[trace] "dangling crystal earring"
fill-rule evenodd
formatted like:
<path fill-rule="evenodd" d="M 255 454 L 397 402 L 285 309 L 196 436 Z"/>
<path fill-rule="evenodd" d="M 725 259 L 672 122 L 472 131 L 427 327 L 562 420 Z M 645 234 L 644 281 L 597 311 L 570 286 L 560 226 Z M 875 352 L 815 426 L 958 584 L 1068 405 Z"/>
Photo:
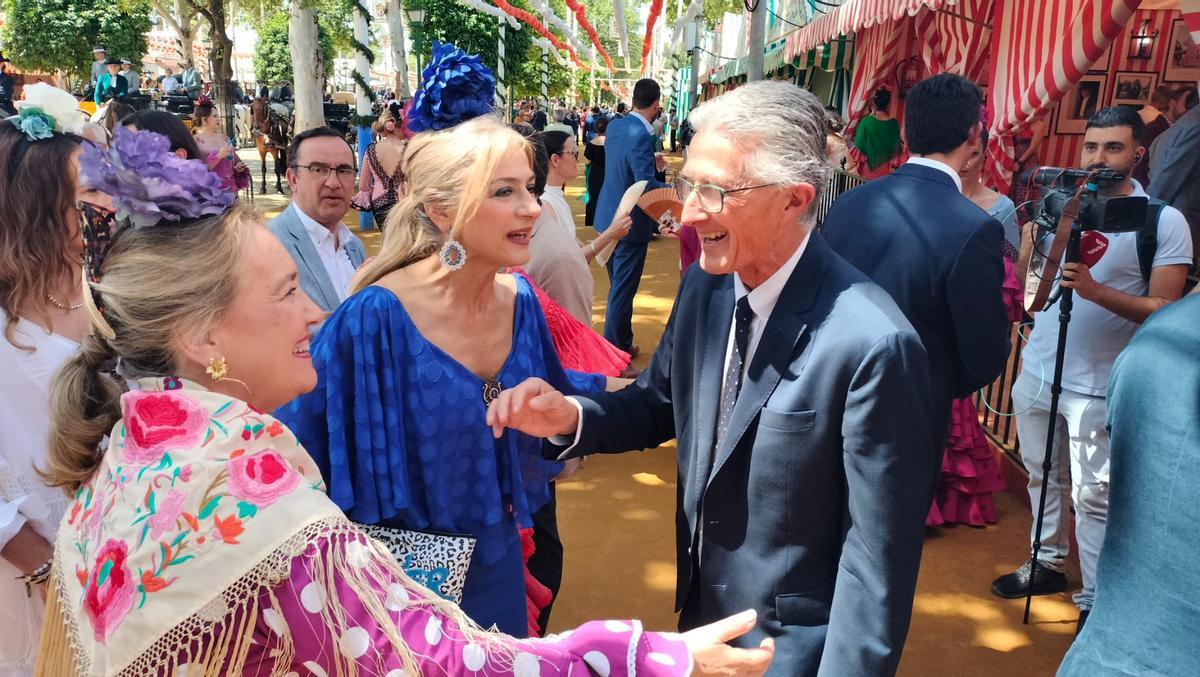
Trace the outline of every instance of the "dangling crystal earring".
<path fill-rule="evenodd" d="M 224 356 L 220 357 L 211 358 L 207 367 L 206 372 L 211 378 L 214 383 L 223 380 L 226 376 L 228 372 L 228 368 Z"/>
<path fill-rule="evenodd" d="M 464 266 L 467 259 L 467 253 L 462 244 L 450 237 L 441 248 L 439 254 L 439 258 L 442 266 L 451 271 L 455 271 L 459 270 Z"/>

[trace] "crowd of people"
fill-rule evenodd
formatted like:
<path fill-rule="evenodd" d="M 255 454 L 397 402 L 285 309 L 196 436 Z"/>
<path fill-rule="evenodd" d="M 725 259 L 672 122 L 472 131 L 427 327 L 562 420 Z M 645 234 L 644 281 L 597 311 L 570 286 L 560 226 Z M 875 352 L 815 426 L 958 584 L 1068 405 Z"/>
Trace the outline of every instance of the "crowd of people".
<path fill-rule="evenodd" d="M 208 109 L 198 105 L 191 131 L 169 112 L 133 111 L 93 139 L 72 95 L 44 84 L 28 88 L 0 135 L 0 324 L 0 616 L 0 670 L 7 674 L 412 674 L 887 675 L 896 672 L 908 632 L 927 528 L 945 523 L 990 524 L 1003 479 L 970 397 L 1008 367 L 1030 261 L 1045 245 L 1036 225 L 984 179 L 988 123 L 979 86 L 946 73 L 921 81 L 904 97 L 903 134 L 884 91 L 850 140 L 838 112 L 789 82 L 752 82 L 698 105 L 684 120 L 664 106 L 658 82 L 643 78 L 613 111 L 529 101 L 494 116 L 491 80 L 464 81 L 457 120 L 426 110 L 428 96 L 383 107 L 361 168 L 343 134 L 323 126 L 293 135 L 286 153 L 290 204 L 270 222 L 238 201 L 239 162 Z M 1099 188 L 1105 197 L 1153 195 L 1145 228 L 1107 233 L 1101 259 L 1065 264 L 1058 284 L 1076 295 L 1059 393 L 1045 374 L 1063 346 L 1055 307 L 1036 313 L 1012 396 L 1033 506 L 1047 493 L 1038 557 L 993 582 L 997 597 L 1065 592 L 1071 507 L 1082 572 L 1077 636 L 1061 674 L 1192 674 L 1200 665 L 1192 637 L 1199 608 L 1191 592 L 1195 511 L 1182 470 L 1198 453 L 1200 298 L 1185 298 L 1200 185 L 1200 117 L 1172 98 L 1154 111 L 1099 107 L 1087 122 L 1079 168 L 1117 170 L 1122 178 Z M 635 619 L 599 621 L 546 635 L 564 572 L 555 487 L 589 455 L 651 448 L 677 440 L 676 599 L 680 634 L 647 630 Z M 643 371 L 635 369 L 634 303 L 653 238 L 679 240 L 680 283 L 670 318 Z M 622 199 L 633 184 L 680 190 L 682 229 L 664 226 Z M 834 171 L 852 164 L 875 179 L 837 197 L 819 225 L 816 212 Z M 384 235 L 374 257 L 344 223 L 351 207 L 372 212 Z M 581 241 L 563 186 L 577 179 L 584 160 L 588 241 Z M 602 334 L 593 330 L 593 265 L 603 265 L 610 282 Z M 120 89 L 122 65 L 102 59 L 96 92 Z M 1058 413 L 1051 475 L 1041 471 L 1054 394 Z M 686 147 L 683 170 L 668 178 L 664 153 Z M 445 80 L 466 55 L 444 45 Z M 1132 177 L 1148 166 L 1149 188 Z"/>

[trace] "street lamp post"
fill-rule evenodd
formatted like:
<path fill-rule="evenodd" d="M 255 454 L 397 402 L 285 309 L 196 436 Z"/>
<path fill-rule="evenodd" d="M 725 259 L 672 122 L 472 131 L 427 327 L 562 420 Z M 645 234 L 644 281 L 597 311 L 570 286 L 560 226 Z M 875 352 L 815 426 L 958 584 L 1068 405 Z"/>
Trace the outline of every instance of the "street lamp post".
<path fill-rule="evenodd" d="M 422 27 L 425 16 L 425 9 L 416 8 L 407 10 L 410 26 L 413 33 L 414 51 L 416 60 L 418 87 L 422 84 L 420 83 L 422 70 L 421 61 L 421 50 L 416 47 L 416 41 L 419 29 Z"/>

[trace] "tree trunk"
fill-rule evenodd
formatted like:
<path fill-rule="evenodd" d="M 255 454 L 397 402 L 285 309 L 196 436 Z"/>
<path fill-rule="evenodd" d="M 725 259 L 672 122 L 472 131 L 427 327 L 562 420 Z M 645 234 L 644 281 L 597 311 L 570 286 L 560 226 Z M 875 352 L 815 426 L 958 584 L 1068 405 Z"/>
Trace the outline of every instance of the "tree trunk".
<path fill-rule="evenodd" d="M 175 19 L 173 27 L 178 35 L 179 47 L 181 60 L 192 60 L 194 52 L 194 42 L 196 29 L 195 12 L 185 0 L 174 0 Z"/>
<path fill-rule="evenodd" d="M 407 57 L 404 47 L 405 43 L 404 20 L 405 15 L 402 0 L 388 0 L 386 15 L 390 33 L 392 56 L 396 74 L 395 90 L 399 98 L 405 100 L 411 97 L 408 80 Z"/>
<path fill-rule="evenodd" d="M 209 18 L 214 51 L 212 57 L 214 69 L 211 79 L 213 86 L 214 101 L 223 120 L 227 136 L 232 139 L 235 135 L 232 103 L 229 97 L 232 71 L 233 40 L 227 35 L 225 10 L 223 0 L 209 0 Z"/>
<path fill-rule="evenodd" d="M 293 65 L 294 81 L 295 121 L 293 130 L 296 134 L 325 124 L 322 101 L 324 81 L 324 65 L 318 42 L 318 26 L 315 11 L 301 2 L 292 2 L 290 7 L 289 46 Z"/>

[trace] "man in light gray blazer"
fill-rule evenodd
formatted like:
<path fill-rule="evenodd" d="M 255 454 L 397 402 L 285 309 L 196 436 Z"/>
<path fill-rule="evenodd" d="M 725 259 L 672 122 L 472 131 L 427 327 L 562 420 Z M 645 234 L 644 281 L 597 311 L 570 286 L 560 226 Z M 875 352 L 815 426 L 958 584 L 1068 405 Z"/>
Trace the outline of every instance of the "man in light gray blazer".
<path fill-rule="evenodd" d="M 360 240 L 352 234 L 342 221 L 349 208 L 355 181 L 354 155 L 347 143 L 336 131 L 327 127 L 319 127 L 296 135 L 287 152 L 287 177 L 292 194 L 292 203 L 279 216 L 268 222 L 268 228 L 282 243 L 297 264 L 301 289 L 328 314 L 346 298 L 352 276 L 365 259 L 365 249 Z"/>

